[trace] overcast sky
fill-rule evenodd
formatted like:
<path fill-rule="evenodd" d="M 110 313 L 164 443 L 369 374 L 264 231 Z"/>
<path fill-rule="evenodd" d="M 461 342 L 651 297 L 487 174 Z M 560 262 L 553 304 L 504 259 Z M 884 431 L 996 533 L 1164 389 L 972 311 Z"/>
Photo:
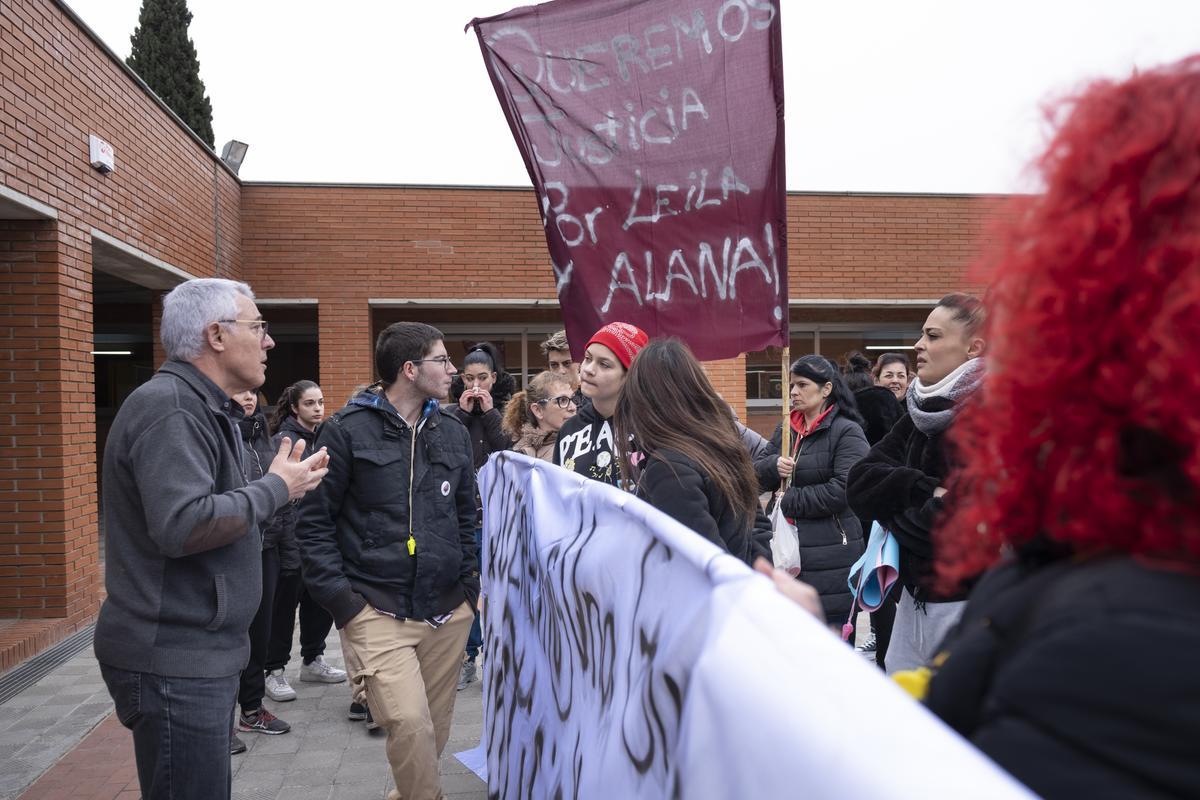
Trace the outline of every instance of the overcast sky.
<path fill-rule="evenodd" d="M 1200 51 L 1200 0 L 781 0 L 785 66 L 788 189 L 824 191 L 1007 192 L 1034 187 L 1024 167 L 1046 139 L 1041 106 L 1096 76 L 1119 76 Z M 468 20 L 514 8 L 514 0 L 188 0 L 194 18 L 190 29 L 213 108 L 217 149 L 231 137 L 251 144 L 240 174 L 247 180 L 502 185 L 531 185 L 484 69 L 475 34 L 462 32 Z M 120 57 L 126 57 L 142 0 L 68 0 L 69 4 Z"/>

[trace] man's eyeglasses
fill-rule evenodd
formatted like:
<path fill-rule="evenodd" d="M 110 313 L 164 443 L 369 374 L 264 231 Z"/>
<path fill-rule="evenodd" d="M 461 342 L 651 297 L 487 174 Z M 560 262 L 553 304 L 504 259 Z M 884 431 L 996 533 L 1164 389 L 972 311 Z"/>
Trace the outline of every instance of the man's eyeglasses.
<path fill-rule="evenodd" d="M 576 405 L 574 398 L 569 395 L 563 395 L 552 398 L 548 398 L 536 402 L 544 406 L 552 402 L 560 409 L 565 410 Z"/>
<path fill-rule="evenodd" d="M 440 364 L 444 370 L 449 371 L 453 368 L 452 359 L 448 356 L 443 355 L 437 357 L 421 359 L 414 359 L 409 363 L 418 364 L 429 362 Z"/>
<path fill-rule="evenodd" d="M 257 334 L 261 340 L 267 335 L 268 329 L 268 323 L 264 320 L 223 319 L 216 321 L 222 324 L 231 324 L 240 323 L 248 325 L 251 331 Z"/>

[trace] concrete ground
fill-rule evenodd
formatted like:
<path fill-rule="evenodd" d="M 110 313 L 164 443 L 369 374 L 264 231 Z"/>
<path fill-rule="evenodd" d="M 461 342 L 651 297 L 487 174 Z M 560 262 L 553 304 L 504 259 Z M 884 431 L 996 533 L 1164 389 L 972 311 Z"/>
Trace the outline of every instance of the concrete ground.
<path fill-rule="evenodd" d="M 0 800 L 48 800 L 60 798 L 107 800 L 138 797 L 131 738 L 112 715 L 112 705 L 90 649 L 75 657 L 0 706 Z M 368 733 L 363 722 L 351 722 L 345 718 L 349 703 L 349 685 L 299 682 L 298 645 L 286 672 L 299 697 L 288 703 L 265 702 L 269 710 L 292 725 L 292 731 L 283 735 L 240 734 L 249 750 L 232 758 L 234 800 L 380 800 L 392 786 L 382 732 Z M 450 741 L 441 762 L 442 788 L 448 798 L 485 799 L 487 786 L 452 755 L 477 746 L 482 728 L 481 685 L 477 681 L 458 694 Z M 326 660 L 343 668 L 338 636 L 329 636 Z"/>

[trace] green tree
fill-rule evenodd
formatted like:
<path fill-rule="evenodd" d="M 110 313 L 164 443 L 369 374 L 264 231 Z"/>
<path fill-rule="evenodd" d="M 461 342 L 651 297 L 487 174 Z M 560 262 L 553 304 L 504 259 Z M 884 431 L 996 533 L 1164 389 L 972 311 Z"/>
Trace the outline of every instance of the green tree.
<path fill-rule="evenodd" d="M 126 62 L 166 104 L 203 140 L 213 148 L 212 107 L 199 74 L 199 64 L 196 49 L 187 32 L 192 16 L 185 0 L 143 0 L 137 27 L 131 37 L 132 51 Z"/>

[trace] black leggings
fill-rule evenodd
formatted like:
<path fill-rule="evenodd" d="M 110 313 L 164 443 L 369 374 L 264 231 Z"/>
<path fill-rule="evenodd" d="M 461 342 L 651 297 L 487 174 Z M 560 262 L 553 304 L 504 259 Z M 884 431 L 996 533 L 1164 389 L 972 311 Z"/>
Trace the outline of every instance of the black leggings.
<path fill-rule="evenodd" d="M 283 669 L 289 662 L 295 626 L 297 605 L 299 610 L 301 654 L 304 663 L 311 663 L 316 657 L 324 654 L 326 640 L 333 627 L 333 620 L 327 611 L 313 600 L 304 586 L 301 573 L 297 571 L 280 574 L 275 594 L 274 610 L 270 639 L 266 655 L 265 670 L 272 671 Z"/>
<path fill-rule="evenodd" d="M 877 665 L 882 669 L 890 640 L 899 600 L 903 587 L 897 583 L 892 586 L 891 590 L 878 610 L 869 614 L 876 639 L 876 646 L 875 657 Z"/>
<path fill-rule="evenodd" d="M 250 651 L 249 661 L 240 678 L 238 700 L 243 712 L 250 712 L 260 707 L 265 693 L 264 665 L 267 658 L 268 644 L 272 631 L 273 610 L 279 573 L 279 556 L 277 548 L 271 547 L 262 550 L 262 595 L 258 609 L 249 627 Z"/>

